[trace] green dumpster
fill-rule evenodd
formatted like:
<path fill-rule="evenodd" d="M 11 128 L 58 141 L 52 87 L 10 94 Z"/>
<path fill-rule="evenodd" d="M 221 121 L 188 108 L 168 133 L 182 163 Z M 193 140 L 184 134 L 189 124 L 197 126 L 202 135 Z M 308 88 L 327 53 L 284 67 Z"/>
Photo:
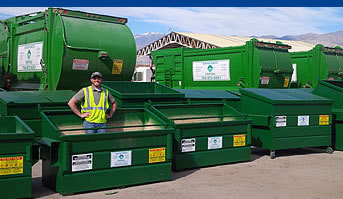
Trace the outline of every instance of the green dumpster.
<path fill-rule="evenodd" d="M 143 107 L 145 102 L 151 101 L 154 103 L 182 103 L 184 96 L 184 94 L 178 92 L 172 89 L 160 84 L 153 82 L 131 82 L 109 81 L 104 81 L 102 84 L 103 87 L 109 90 L 109 91 L 117 101 L 117 106 L 125 108 L 132 107 Z"/>
<path fill-rule="evenodd" d="M 85 129 L 82 128 L 82 121 L 73 112 L 59 110 L 42 112 L 42 119 L 43 137 L 41 141 L 42 171 L 42 181 L 44 185 L 62 194 L 69 194 L 100 189 L 153 182 L 162 181 L 171 179 L 172 164 L 172 136 L 173 130 L 168 124 L 146 109 L 134 109 L 118 109 L 113 116 L 108 122 L 106 133 L 94 134 L 85 134 Z"/>
<path fill-rule="evenodd" d="M 5 79 L 10 80 L 11 89 L 20 90 L 72 90 L 77 91 L 82 87 L 89 86 L 89 77 L 94 71 L 98 71 L 102 73 L 104 79 L 115 81 L 127 81 L 131 80 L 135 68 L 136 60 L 136 46 L 134 36 L 126 24 L 128 20 L 125 18 L 108 16 L 95 13 L 83 12 L 58 8 L 49 8 L 43 11 L 16 16 L 0 21 L 0 51 L 1 57 L 0 66 L 1 74 L 0 79 Z M 0 87 L 4 87 L 4 81 L 0 83 Z"/>
<path fill-rule="evenodd" d="M 246 88 L 289 88 L 293 70 L 291 63 L 291 59 L 288 50 L 292 47 L 279 42 L 273 43 L 269 43 L 252 39 L 242 46 L 208 49 L 184 48 L 163 49 L 151 52 L 155 66 L 155 78 L 157 82 L 172 88 L 187 89 L 225 90 L 237 90 L 241 87 Z"/>
<path fill-rule="evenodd" d="M 321 44 L 317 44 L 312 50 L 308 51 L 298 52 L 294 52 L 290 53 L 292 63 L 294 70 L 292 81 L 292 87 L 298 87 L 296 88 L 307 87 L 314 88 L 318 83 L 319 80 L 343 80 L 343 50 L 339 47 L 333 48 L 325 47 Z"/>
<path fill-rule="evenodd" d="M 155 105 L 147 104 L 150 110 L 158 115 L 173 126 L 175 130 L 174 134 L 173 157 L 173 170 L 179 170 L 203 167 L 236 162 L 247 161 L 251 160 L 251 152 L 250 148 L 251 140 L 251 121 L 247 119 L 247 115 L 243 115 L 233 108 L 225 104 L 183 104 Z"/>
<path fill-rule="evenodd" d="M 68 108 L 67 104 L 70 99 L 74 94 L 74 92 L 70 90 L 61 90 L 59 91 L 20 91 L 0 92 L 0 115 L 8 116 L 12 116 L 17 115 L 27 124 L 33 129 L 37 137 L 41 137 L 42 133 L 41 124 L 41 120 L 40 111 L 47 109 L 63 109 Z"/>
<path fill-rule="evenodd" d="M 237 95 L 229 91 L 219 90 L 205 90 L 185 89 L 173 89 L 181 93 L 185 94 L 185 98 L 188 102 L 189 103 L 195 104 L 204 103 L 220 103 L 225 102 L 229 105 L 239 110 L 240 106 L 240 97 Z"/>
<path fill-rule="evenodd" d="M 34 139 L 34 133 L 19 117 L 15 116 L 9 116 L 7 117 L 0 117 L 0 127 L 1 125 L 0 134 L 0 176 L 1 198 L 28 198 L 32 197 L 32 168 L 32 146 Z"/>
<path fill-rule="evenodd" d="M 333 103 L 332 110 L 334 118 L 333 123 L 333 145 L 336 150 L 343 150 L 343 81 L 339 80 L 321 80 L 318 84 L 313 91 L 313 95 L 314 94 L 327 98 L 334 100 L 333 101 Z"/>
<path fill-rule="evenodd" d="M 328 152 L 332 152 L 331 141 L 332 100 L 315 95 L 301 89 L 260 89 L 248 88 L 246 89 L 240 89 L 241 94 L 241 112 L 249 115 L 253 121 L 252 136 L 252 145 L 270 150 L 271 158 L 275 158 L 275 150 L 310 147 L 328 147 Z"/>

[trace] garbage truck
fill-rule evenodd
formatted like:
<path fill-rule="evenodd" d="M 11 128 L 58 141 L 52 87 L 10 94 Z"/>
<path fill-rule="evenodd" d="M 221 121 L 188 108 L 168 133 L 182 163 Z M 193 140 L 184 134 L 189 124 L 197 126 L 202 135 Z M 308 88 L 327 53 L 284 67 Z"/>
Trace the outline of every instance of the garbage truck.
<path fill-rule="evenodd" d="M 103 73 L 103 78 L 109 81 L 130 81 L 135 68 L 136 58 L 136 47 L 134 38 L 132 33 L 126 24 L 128 20 L 125 18 L 108 16 L 92 13 L 56 8 L 48 8 L 47 10 L 13 17 L 0 21 L 0 88 L 8 90 L 76 90 L 89 84 L 89 79 L 92 72 L 97 71 Z"/>

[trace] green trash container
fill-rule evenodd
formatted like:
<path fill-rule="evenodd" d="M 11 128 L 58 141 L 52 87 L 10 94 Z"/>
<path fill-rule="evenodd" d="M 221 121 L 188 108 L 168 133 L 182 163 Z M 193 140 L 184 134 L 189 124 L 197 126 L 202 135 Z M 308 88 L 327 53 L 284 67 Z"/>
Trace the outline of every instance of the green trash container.
<path fill-rule="evenodd" d="M 332 110 L 334 118 L 333 123 L 333 145 L 335 150 L 343 150 L 343 81 L 339 80 L 321 80 L 323 81 L 319 81 L 319 83 L 313 91 L 313 95 L 314 94 L 327 98 L 334 100 L 333 101 L 333 103 Z"/>
<path fill-rule="evenodd" d="M 251 140 L 251 121 L 247 119 L 247 115 L 243 115 L 233 108 L 225 104 L 212 104 L 193 104 L 155 105 L 147 104 L 150 110 L 158 115 L 173 126 L 175 130 L 174 134 L 173 157 L 173 169 L 177 171 L 192 168 L 196 168 L 236 162 L 247 161 L 251 160 L 251 152 L 250 148 Z"/>
<path fill-rule="evenodd" d="M 104 81 L 102 84 L 103 87 L 109 90 L 109 91 L 117 101 L 117 106 L 125 108 L 132 107 L 144 107 L 144 103 L 148 102 L 149 100 L 155 103 L 161 104 L 166 103 L 182 103 L 184 96 L 184 94 L 178 92 L 172 89 L 160 84 L 153 82 L 131 82 L 109 81 Z"/>
<path fill-rule="evenodd" d="M 185 89 L 173 89 L 181 93 L 185 94 L 185 98 L 188 102 L 189 103 L 195 104 L 206 103 L 221 103 L 225 102 L 229 105 L 239 110 L 240 106 L 240 97 L 232 92 L 228 91 L 220 90 L 205 90 Z"/>
<path fill-rule="evenodd" d="M 319 44 L 309 51 L 295 52 L 290 53 L 292 64 L 294 71 L 292 78 L 292 87 L 298 88 L 305 87 L 313 88 L 317 85 L 319 80 L 343 80 L 343 51 L 340 47 L 330 48 Z"/>
<path fill-rule="evenodd" d="M 172 163 L 172 136 L 173 130 L 168 124 L 146 109 L 134 109 L 118 109 L 113 116 L 108 122 L 106 133 L 94 134 L 85 134 L 85 129 L 82 128 L 82 121 L 72 111 L 50 111 L 42 112 L 42 119 L 43 137 L 41 141 L 42 173 L 42 181 L 44 185 L 64 195 L 81 192 L 130 185 L 169 180 L 171 179 Z"/>
<path fill-rule="evenodd" d="M 20 91 L 0 92 L 0 115 L 7 116 L 12 116 L 16 115 L 20 117 L 26 124 L 30 126 L 35 133 L 37 138 L 42 137 L 41 120 L 40 111 L 48 109 L 53 109 L 51 110 L 70 108 L 66 105 L 70 99 L 75 93 L 70 90 L 61 90 L 59 91 Z"/>
<path fill-rule="evenodd" d="M 155 81 L 171 88 L 188 89 L 225 90 L 239 90 L 239 88 L 289 88 L 293 70 L 290 55 L 288 51 L 291 47 L 280 42 L 272 43 L 264 42 L 256 39 L 252 39 L 244 44 L 246 45 L 209 49 L 185 48 L 178 48 L 162 49 L 151 52 L 152 58 L 155 65 Z"/>
<path fill-rule="evenodd" d="M 270 150 L 271 158 L 275 158 L 275 150 L 311 147 L 328 147 L 328 151 L 332 152 L 331 141 L 332 100 L 318 96 L 300 89 L 252 89 L 240 89 L 241 94 L 241 112 L 249 115 L 253 121 L 252 136 L 252 145 L 258 147 Z"/>
<path fill-rule="evenodd" d="M 32 147 L 34 139 L 34 133 L 19 117 L 15 116 L 10 116 L 6 117 L 0 117 L 0 127 L 1 125 L 0 134 L 0 176 L 1 198 L 28 198 L 32 197 Z"/>

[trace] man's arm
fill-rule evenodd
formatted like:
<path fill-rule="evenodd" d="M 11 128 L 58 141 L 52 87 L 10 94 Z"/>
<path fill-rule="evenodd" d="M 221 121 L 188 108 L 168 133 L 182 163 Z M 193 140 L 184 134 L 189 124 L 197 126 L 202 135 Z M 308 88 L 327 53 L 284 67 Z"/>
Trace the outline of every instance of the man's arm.
<path fill-rule="evenodd" d="M 109 114 L 106 114 L 106 119 L 112 118 L 113 115 L 116 110 L 117 106 L 117 105 L 116 101 L 113 101 L 111 109 Z"/>
<path fill-rule="evenodd" d="M 85 118 L 90 116 L 90 112 L 87 112 L 83 114 L 82 115 L 80 111 L 79 111 L 77 106 L 78 100 L 73 97 L 69 100 L 68 105 L 75 114 L 82 118 Z"/>

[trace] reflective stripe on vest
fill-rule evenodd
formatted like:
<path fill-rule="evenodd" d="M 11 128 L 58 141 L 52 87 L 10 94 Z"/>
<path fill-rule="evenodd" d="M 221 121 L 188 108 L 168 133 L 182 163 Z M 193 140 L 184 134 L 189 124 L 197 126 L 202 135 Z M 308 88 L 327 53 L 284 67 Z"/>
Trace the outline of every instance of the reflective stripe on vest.
<path fill-rule="evenodd" d="M 94 97 L 94 93 L 91 85 L 90 87 L 83 88 L 84 90 L 85 97 L 85 101 L 83 105 L 81 105 L 81 113 L 89 112 L 92 114 L 87 118 L 85 118 L 86 121 L 96 123 L 106 123 L 106 112 L 109 106 L 108 101 L 108 93 L 107 89 L 102 89 L 101 94 L 98 105 L 95 104 Z"/>

